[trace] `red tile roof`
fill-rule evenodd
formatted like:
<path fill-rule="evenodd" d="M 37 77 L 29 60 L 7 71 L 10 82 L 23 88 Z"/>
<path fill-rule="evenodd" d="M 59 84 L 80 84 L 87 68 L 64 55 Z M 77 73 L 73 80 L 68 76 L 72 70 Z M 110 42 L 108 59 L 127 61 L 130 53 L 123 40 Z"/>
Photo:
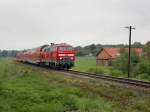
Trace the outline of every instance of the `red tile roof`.
<path fill-rule="evenodd" d="M 97 55 L 103 50 L 104 50 L 108 53 L 107 54 L 111 56 L 111 58 L 116 58 L 120 55 L 119 50 L 120 52 L 120 48 L 103 48 L 103 49 L 99 51 Z M 141 54 L 143 52 L 143 48 L 131 48 L 132 51 L 133 49 L 136 53 Z M 128 48 L 124 48 L 127 50 L 128 50 Z"/>
<path fill-rule="evenodd" d="M 118 57 L 120 48 L 105 48 L 102 50 L 105 50 L 111 57 L 112 58 L 117 58 Z"/>

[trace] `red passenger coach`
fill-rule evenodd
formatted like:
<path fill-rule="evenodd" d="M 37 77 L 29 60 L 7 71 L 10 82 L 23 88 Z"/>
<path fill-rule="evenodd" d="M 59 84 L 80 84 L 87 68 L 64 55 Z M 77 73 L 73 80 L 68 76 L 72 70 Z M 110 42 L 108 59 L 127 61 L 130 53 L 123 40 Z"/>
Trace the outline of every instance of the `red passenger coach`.
<path fill-rule="evenodd" d="M 44 45 L 40 47 L 32 49 L 31 49 L 24 51 L 18 53 L 16 58 L 17 58 L 18 61 L 28 62 L 29 63 L 33 63 L 41 65 L 46 65 L 52 68 L 55 68 L 68 69 L 74 66 L 75 56 L 75 51 L 73 47 L 72 46 L 65 43 L 59 44 L 55 44 L 51 43 L 51 45 Z"/>

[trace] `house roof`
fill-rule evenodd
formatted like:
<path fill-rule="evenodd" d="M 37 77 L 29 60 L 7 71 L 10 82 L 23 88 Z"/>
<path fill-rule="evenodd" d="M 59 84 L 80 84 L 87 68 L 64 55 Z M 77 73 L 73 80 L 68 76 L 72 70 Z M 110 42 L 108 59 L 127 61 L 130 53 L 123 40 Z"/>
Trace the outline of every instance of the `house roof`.
<path fill-rule="evenodd" d="M 97 54 L 96 56 L 98 56 L 100 52 L 104 50 L 111 58 L 117 58 L 118 57 L 120 53 L 119 52 L 121 48 L 102 48 Z M 144 51 L 143 50 L 142 48 L 131 48 L 132 51 L 133 49 L 136 53 L 140 54 Z M 124 48 L 127 50 L 128 50 L 128 48 Z"/>
<path fill-rule="evenodd" d="M 115 58 L 118 57 L 120 48 L 104 48 L 104 49 L 108 54 L 109 56 L 110 54 L 111 58 Z"/>

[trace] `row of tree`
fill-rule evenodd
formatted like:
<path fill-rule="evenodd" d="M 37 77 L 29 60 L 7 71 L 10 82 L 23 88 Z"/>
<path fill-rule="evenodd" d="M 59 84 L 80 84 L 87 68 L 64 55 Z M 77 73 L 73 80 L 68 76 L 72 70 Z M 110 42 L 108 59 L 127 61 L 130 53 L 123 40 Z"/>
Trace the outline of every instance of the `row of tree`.
<path fill-rule="evenodd" d="M 109 47 L 124 48 L 129 46 L 124 44 L 112 45 L 104 45 L 100 44 L 94 45 L 96 44 L 92 44 L 84 47 L 79 46 L 75 47 L 75 48 L 77 52 L 77 54 L 75 55 L 80 56 L 89 56 L 87 55 L 92 56 L 90 55 L 95 56 L 97 53 L 98 52 L 103 48 L 105 47 Z M 133 46 L 131 47 L 140 48 L 144 46 L 139 42 L 135 42 L 131 45 Z"/>
<path fill-rule="evenodd" d="M 0 57 L 15 57 L 18 52 L 17 50 L 0 50 Z"/>
<path fill-rule="evenodd" d="M 75 47 L 75 49 L 77 52 L 76 56 L 95 56 L 99 50 L 100 50 L 104 47 L 117 47 L 122 48 L 127 47 L 129 46 L 124 44 L 112 45 L 108 45 L 96 44 L 98 45 L 94 44 L 92 44 L 90 45 L 82 47 L 80 46 Z M 0 57 L 15 57 L 17 53 L 18 52 L 20 51 L 15 50 L 0 50 Z M 134 42 L 132 45 L 132 47 L 143 47 L 143 45 L 139 42 Z"/>

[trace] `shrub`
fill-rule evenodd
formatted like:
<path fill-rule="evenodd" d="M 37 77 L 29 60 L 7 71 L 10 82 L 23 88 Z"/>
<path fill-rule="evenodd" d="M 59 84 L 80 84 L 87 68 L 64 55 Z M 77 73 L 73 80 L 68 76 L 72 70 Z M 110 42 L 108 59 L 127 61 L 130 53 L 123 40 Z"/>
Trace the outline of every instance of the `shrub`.
<path fill-rule="evenodd" d="M 110 69 L 110 75 L 117 76 L 123 76 L 123 72 L 117 69 L 111 68 Z"/>
<path fill-rule="evenodd" d="M 96 67 L 90 68 L 89 67 L 88 72 L 90 72 L 98 74 L 110 74 L 110 72 L 108 68 L 103 67 L 99 66 L 100 67 Z"/>
<path fill-rule="evenodd" d="M 138 78 L 139 79 L 145 79 L 150 81 L 150 62 L 147 60 L 141 59 L 140 63 L 138 63 L 134 69 L 133 73 L 134 77 Z"/>
<path fill-rule="evenodd" d="M 143 73 L 150 74 L 150 63 L 148 61 L 144 60 L 143 60 L 139 63 L 138 63 L 134 70 L 134 75 L 142 74 Z"/>

